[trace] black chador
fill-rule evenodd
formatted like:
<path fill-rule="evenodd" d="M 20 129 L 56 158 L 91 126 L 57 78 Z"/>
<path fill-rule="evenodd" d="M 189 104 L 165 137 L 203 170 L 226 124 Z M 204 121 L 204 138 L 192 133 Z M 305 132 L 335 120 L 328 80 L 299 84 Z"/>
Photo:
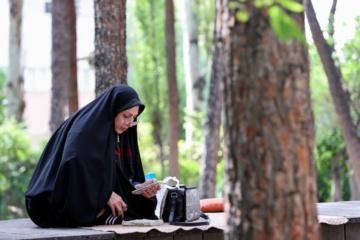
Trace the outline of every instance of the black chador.
<path fill-rule="evenodd" d="M 110 89 L 68 118 L 54 133 L 47 144 L 38 163 L 28 187 L 26 194 L 26 205 L 28 213 L 34 223 L 41 227 L 65 227 L 88 226 L 93 225 L 96 217 L 101 210 L 106 207 L 112 191 L 116 192 L 124 201 L 127 205 L 128 210 L 124 212 L 125 217 L 157 219 L 154 213 L 157 202 L 156 197 L 150 198 L 130 194 L 134 188 L 132 182 L 145 182 L 144 175 L 137 140 L 137 126 L 133 126 L 120 135 L 115 134 L 114 120 L 118 113 L 139 105 L 139 116 L 146 106 L 140 100 L 135 90 L 126 85 L 118 85 Z"/>

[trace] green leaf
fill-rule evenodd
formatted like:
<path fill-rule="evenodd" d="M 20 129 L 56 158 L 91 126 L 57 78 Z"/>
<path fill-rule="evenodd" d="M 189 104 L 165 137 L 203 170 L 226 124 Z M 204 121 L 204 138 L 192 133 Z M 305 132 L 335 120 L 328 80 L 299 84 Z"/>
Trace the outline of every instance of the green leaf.
<path fill-rule="evenodd" d="M 254 6 L 258 8 L 266 7 L 270 7 L 270 6 L 274 5 L 274 0 L 255 0 L 254 2 Z"/>
<path fill-rule="evenodd" d="M 301 4 L 292 0 L 277 0 L 279 4 L 280 4 L 285 8 L 293 12 L 299 13 L 304 11 L 304 6 Z"/>
<path fill-rule="evenodd" d="M 298 40 L 304 44 L 307 45 L 306 38 L 304 32 L 298 27 L 293 18 L 292 18 L 287 14 L 278 6 L 273 6 L 269 8 L 270 23 L 274 32 L 281 41 L 285 42 L 291 39 L 292 38 L 294 38 Z"/>
<path fill-rule="evenodd" d="M 243 3 L 240 3 L 239 1 L 233 1 L 228 3 L 228 7 L 231 9 L 240 9 L 238 8 L 242 9 L 244 7 Z"/>
<path fill-rule="evenodd" d="M 249 18 L 248 12 L 244 10 L 238 10 L 236 13 L 236 18 L 241 22 L 247 22 Z"/>

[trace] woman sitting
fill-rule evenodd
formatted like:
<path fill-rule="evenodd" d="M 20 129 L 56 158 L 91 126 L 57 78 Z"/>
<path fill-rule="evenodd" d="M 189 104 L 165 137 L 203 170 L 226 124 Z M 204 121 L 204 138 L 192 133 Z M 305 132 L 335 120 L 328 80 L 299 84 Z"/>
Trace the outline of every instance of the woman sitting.
<path fill-rule="evenodd" d="M 41 227 L 70 227 L 106 224 L 120 224 L 125 219 L 156 219 L 155 210 L 157 203 L 156 194 L 160 187 L 151 187 L 143 191 L 141 196 L 130 193 L 137 188 L 156 181 L 156 179 L 145 180 L 137 140 L 137 118 L 143 111 L 145 106 L 140 100 L 135 90 L 126 85 L 117 85 L 107 91 L 68 118 L 52 135 L 41 156 L 28 187 L 25 198 L 28 215 L 34 223 Z"/>

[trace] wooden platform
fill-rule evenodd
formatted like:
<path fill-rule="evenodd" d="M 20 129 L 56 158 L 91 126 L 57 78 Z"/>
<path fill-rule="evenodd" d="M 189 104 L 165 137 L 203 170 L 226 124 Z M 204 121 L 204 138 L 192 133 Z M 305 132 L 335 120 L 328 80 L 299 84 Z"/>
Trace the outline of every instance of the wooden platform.
<path fill-rule="evenodd" d="M 317 203 L 318 216 L 328 216 L 328 223 L 321 223 L 321 234 L 323 240 L 355 240 L 360 239 L 360 201 L 346 201 L 342 202 Z M 343 221 L 344 219 L 347 220 L 346 223 L 340 224 L 336 224 Z"/>
<path fill-rule="evenodd" d="M 29 218 L 26 219 L 21 219 L 0 221 L 0 240 L 27 239 L 36 239 L 40 240 L 57 239 L 65 239 L 70 240 L 74 239 L 79 240 L 84 239 L 88 240 L 97 239 L 115 239 L 138 240 L 186 240 L 193 240 L 197 239 L 206 240 L 220 240 L 224 239 L 223 234 L 223 230 L 212 226 L 186 227 L 181 227 L 169 226 L 168 223 L 161 226 L 147 227 L 125 227 L 120 225 L 106 226 L 102 226 L 103 231 L 91 230 L 84 228 L 40 228 L 34 224 Z M 95 228 L 99 228 L 101 226 L 95 226 Z M 129 232 L 130 228 L 134 230 Z"/>
<path fill-rule="evenodd" d="M 223 229 L 214 227 L 201 229 L 195 228 L 191 229 L 183 228 L 170 232 L 165 232 L 158 227 L 145 232 L 119 233 L 122 231 L 114 232 L 92 230 L 81 228 L 50 228 L 46 229 L 37 227 L 30 219 L 17 219 L 13 220 L 0 221 L 0 240 L 10 239 L 36 239 L 40 240 L 55 239 L 74 239 L 78 240 L 83 239 L 117 239 L 140 240 L 182 240 L 180 239 L 193 240 L 197 239 L 206 240 L 220 240 L 224 239 L 223 234 Z M 322 238 L 324 240 L 347 240 L 360 239 L 360 201 L 349 201 L 343 202 L 318 203 L 317 206 Z M 216 215 L 216 221 L 225 221 L 224 214 Z"/>

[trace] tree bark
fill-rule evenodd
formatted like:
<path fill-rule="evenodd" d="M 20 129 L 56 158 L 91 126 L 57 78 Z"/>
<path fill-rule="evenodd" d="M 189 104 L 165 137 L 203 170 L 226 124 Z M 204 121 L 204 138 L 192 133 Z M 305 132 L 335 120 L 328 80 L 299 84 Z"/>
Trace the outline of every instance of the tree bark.
<path fill-rule="evenodd" d="M 119 84 L 127 84 L 127 67 L 126 44 L 126 0 L 94 0 L 95 14 L 95 56 L 96 96 L 98 96 L 113 86 Z"/>
<path fill-rule="evenodd" d="M 178 158 L 178 151 L 179 129 L 179 97 L 177 85 L 176 74 L 176 66 L 175 43 L 174 16 L 173 0 L 165 0 L 166 8 L 166 49 L 167 71 L 168 90 L 169 112 L 169 146 L 170 152 L 169 157 L 170 161 L 169 170 L 169 175 L 177 177 L 178 179 L 180 178 Z"/>
<path fill-rule="evenodd" d="M 53 0 L 52 3 L 52 62 L 51 66 L 52 74 L 52 91 L 51 104 L 50 127 L 51 132 L 54 132 L 63 122 L 67 113 L 66 109 L 68 94 L 68 82 L 71 78 L 70 69 L 71 64 L 70 61 L 70 41 L 68 6 L 67 1 L 59 0 Z"/>
<path fill-rule="evenodd" d="M 21 122 L 23 113 L 25 107 L 25 103 L 23 99 L 23 79 L 21 65 L 21 37 L 22 15 L 23 0 L 9 0 L 10 13 L 10 17 L 9 38 L 9 67 L 7 83 L 7 98 L 8 102 L 7 113 L 8 119 L 13 118 L 19 123 Z"/>
<path fill-rule="evenodd" d="M 77 64 L 76 41 L 77 37 L 76 32 L 76 11 L 75 4 L 74 0 L 67 0 L 69 17 L 68 19 L 69 23 L 68 28 L 69 26 L 70 48 L 70 76 L 68 84 L 68 95 L 69 111 L 69 115 L 71 115 L 76 112 L 79 108 L 78 99 L 77 74 Z"/>
<path fill-rule="evenodd" d="M 217 43 L 217 37 L 220 29 L 216 29 L 220 22 L 220 18 L 218 17 L 220 5 L 219 7 L 220 0 L 216 0 L 215 7 L 215 14 L 214 35 L 212 55 L 212 70 L 211 75 L 207 114 L 204 129 L 204 136 L 205 140 L 204 151 L 201 162 L 200 181 L 199 187 L 200 193 L 200 198 L 215 198 L 215 193 L 217 170 L 216 166 L 219 160 L 218 152 L 219 150 L 219 134 L 221 122 L 221 115 L 222 105 L 220 87 L 219 68 L 218 70 L 219 62 L 219 49 Z"/>
<path fill-rule="evenodd" d="M 341 83 L 342 76 L 340 71 L 338 71 L 332 58 L 330 46 L 327 43 L 323 35 L 316 16 L 311 0 L 307 0 L 306 8 L 306 12 L 313 39 L 321 59 L 329 84 L 331 94 L 333 98 L 342 134 L 346 143 L 346 148 L 352 167 L 353 165 L 354 172 L 358 185 L 360 185 L 360 144 L 357 136 L 356 129 L 351 117 L 350 112 L 349 105 Z"/>
<path fill-rule="evenodd" d="M 305 46 L 295 40 L 284 43 L 277 38 L 271 27 L 266 9 L 260 9 L 253 6 L 254 1 L 247 1 L 246 6 L 250 17 L 248 22 L 242 24 L 236 20 L 236 9 L 228 9 L 228 0 L 223 0 L 221 4 L 222 8 L 221 21 L 220 58 L 222 74 L 225 126 L 225 165 L 224 190 L 226 221 L 225 239 L 319 239 L 319 231 L 316 204 L 317 200 L 316 177 L 316 167 L 313 154 L 314 142 L 314 121 L 311 105 L 308 52 Z M 304 13 L 288 13 L 303 30 L 304 28 Z"/>

